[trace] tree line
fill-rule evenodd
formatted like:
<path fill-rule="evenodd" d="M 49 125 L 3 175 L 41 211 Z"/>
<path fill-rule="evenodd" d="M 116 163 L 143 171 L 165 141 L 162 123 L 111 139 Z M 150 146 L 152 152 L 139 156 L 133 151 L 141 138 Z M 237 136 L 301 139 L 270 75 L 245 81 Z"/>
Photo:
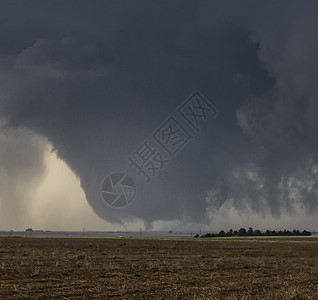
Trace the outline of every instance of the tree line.
<path fill-rule="evenodd" d="M 194 238 L 200 238 L 221 237 L 232 237 L 239 236 L 237 237 L 246 236 L 311 236 L 311 232 L 305 230 L 301 231 L 295 229 L 291 231 L 289 230 L 282 230 L 278 231 L 272 230 L 267 230 L 264 232 L 259 231 L 261 230 L 253 230 L 253 228 L 249 227 L 249 229 L 242 228 L 238 230 L 234 230 L 234 232 L 231 228 L 227 233 L 223 230 L 222 230 L 218 233 L 208 233 L 200 235 L 198 234 L 195 235 Z"/>

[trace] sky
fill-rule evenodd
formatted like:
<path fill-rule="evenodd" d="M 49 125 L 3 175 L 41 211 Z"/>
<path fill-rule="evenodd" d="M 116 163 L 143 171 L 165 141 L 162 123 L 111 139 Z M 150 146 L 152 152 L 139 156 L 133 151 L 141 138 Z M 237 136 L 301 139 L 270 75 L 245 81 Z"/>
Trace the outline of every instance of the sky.
<path fill-rule="evenodd" d="M 114 1 L 0 1 L 0 230 L 23 230 L 27 228 L 59 230 L 135 230 L 163 230 L 206 231 L 244 227 L 267 229 L 318 229 L 317 207 L 318 191 L 318 118 L 318 58 L 318 26 L 315 13 L 318 7 L 317 1 Z"/>

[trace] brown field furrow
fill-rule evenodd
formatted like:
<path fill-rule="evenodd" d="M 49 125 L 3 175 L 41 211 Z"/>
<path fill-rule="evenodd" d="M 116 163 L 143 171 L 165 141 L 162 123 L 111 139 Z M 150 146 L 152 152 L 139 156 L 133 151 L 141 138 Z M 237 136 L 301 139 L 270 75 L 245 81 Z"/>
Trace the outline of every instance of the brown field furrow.
<path fill-rule="evenodd" d="M 101 239 L 15 238 L 0 238 L 0 299 L 318 299 L 318 243 L 316 238 L 296 239 L 242 239 L 176 240 L 127 239 Z"/>

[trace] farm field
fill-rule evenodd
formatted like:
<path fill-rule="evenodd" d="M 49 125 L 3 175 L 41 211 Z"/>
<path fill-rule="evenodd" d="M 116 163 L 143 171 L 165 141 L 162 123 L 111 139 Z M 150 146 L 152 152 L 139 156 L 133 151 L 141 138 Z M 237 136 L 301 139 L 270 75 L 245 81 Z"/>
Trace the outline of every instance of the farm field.
<path fill-rule="evenodd" d="M 62 238 L 36 238 L 0 238 L 0 299 L 318 299 L 318 238 L 313 237 L 299 238 L 272 238 L 224 239 L 220 238 L 172 240 L 154 239 Z"/>

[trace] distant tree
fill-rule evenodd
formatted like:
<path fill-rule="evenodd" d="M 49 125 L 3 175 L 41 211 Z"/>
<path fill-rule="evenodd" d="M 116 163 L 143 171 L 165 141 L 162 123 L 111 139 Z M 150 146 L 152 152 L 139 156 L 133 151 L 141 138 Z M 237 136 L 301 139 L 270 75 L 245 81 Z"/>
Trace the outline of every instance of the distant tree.
<path fill-rule="evenodd" d="M 246 236 L 247 234 L 247 232 L 245 228 L 241 228 L 238 232 L 238 236 Z"/>
<path fill-rule="evenodd" d="M 311 232 L 304 230 L 302 233 L 302 235 L 307 236 L 311 236 Z"/>
<path fill-rule="evenodd" d="M 30 236 L 33 230 L 32 228 L 28 228 L 27 227 L 26 232 L 28 232 Z"/>
<path fill-rule="evenodd" d="M 195 238 L 199 238 L 199 234 L 195 234 L 194 237 Z"/>
<path fill-rule="evenodd" d="M 263 235 L 261 231 L 257 229 L 257 230 L 254 231 L 254 236 L 262 236 Z"/>
<path fill-rule="evenodd" d="M 224 230 L 221 230 L 218 234 L 214 233 L 208 233 L 201 235 L 197 234 L 193 237 L 198 238 L 198 237 L 202 238 L 221 237 L 242 236 L 311 236 L 311 232 L 304 230 L 301 232 L 298 230 L 288 231 L 290 230 L 281 230 L 277 231 L 273 230 L 272 231 L 268 230 L 267 229 L 265 233 L 262 232 L 258 229 L 254 231 L 250 226 L 247 232 L 245 228 L 241 228 L 238 232 L 237 230 L 233 231 L 231 228 L 226 234 Z M 27 231 L 30 230 L 29 228 Z"/>
<path fill-rule="evenodd" d="M 211 233 L 207 233 L 199 236 L 201 237 L 199 238 L 206 238 L 215 237 L 215 235 Z"/>
<path fill-rule="evenodd" d="M 225 233 L 224 230 L 221 230 L 218 235 L 218 237 L 225 237 Z"/>
<path fill-rule="evenodd" d="M 225 234 L 227 238 L 228 237 L 232 237 L 233 235 L 233 230 L 231 229 Z"/>
<path fill-rule="evenodd" d="M 254 234 L 254 232 L 252 228 L 250 226 L 247 233 L 248 236 L 253 236 Z"/>

